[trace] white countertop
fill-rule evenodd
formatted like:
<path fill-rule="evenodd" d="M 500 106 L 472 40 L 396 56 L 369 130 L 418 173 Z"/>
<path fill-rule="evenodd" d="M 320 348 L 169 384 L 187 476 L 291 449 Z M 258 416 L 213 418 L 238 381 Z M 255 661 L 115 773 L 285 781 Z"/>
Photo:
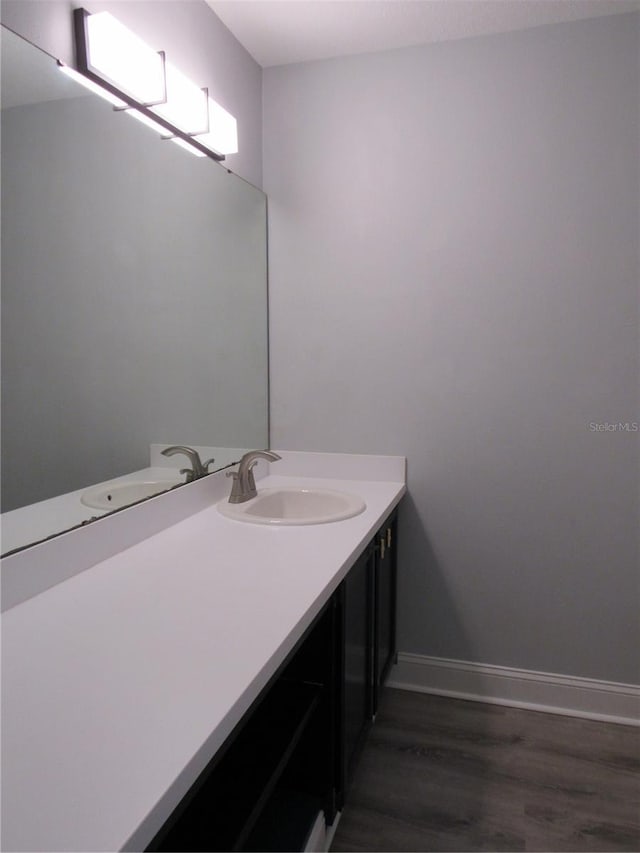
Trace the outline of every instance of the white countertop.
<path fill-rule="evenodd" d="M 404 493 L 404 476 L 381 481 L 272 475 L 260 480 L 257 487 L 289 485 L 330 488 L 358 493 L 367 501 L 365 513 L 342 522 L 312 526 L 276 528 L 233 521 L 209 507 L 3 613 L 2 728 L 2 850 L 141 850 L 146 846 L 331 595 L 379 525 Z M 223 474 L 207 478 L 228 492 Z"/>

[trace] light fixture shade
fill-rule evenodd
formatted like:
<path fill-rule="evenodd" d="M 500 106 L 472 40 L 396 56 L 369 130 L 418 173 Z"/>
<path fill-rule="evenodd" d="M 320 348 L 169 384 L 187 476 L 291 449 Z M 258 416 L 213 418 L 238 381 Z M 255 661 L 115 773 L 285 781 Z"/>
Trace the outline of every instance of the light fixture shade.
<path fill-rule="evenodd" d="M 208 101 L 209 111 L 209 133 L 196 136 L 197 141 L 209 149 L 223 155 L 237 153 L 238 149 L 237 123 L 235 117 L 209 97 Z"/>
<path fill-rule="evenodd" d="M 153 112 L 164 118 L 174 126 L 189 134 L 205 133 L 209 127 L 206 91 L 200 88 L 172 65 L 167 63 L 165 67 L 166 71 L 166 88 L 167 98 L 166 103 L 159 104 L 152 107 Z"/>
<path fill-rule="evenodd" d="M 136 35 L 130 31 L 108 12 L 101 12 L 87 16 L 86 23 L 88 62 L 91 69 L 142 104 L 156 103 L 165 99 L 164 63 L 162 54 L 155 51 Z"/>

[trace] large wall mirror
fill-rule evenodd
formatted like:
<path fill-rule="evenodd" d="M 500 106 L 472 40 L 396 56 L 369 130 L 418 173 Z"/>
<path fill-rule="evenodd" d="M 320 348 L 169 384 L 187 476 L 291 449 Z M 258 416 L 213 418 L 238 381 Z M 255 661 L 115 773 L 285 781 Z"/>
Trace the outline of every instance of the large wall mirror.
<path fill-rule="evenodd" d="M 89 487 L 151 468 L 150 445 L 177 444 L 216 450 L 213 471 L 230 463 L 236 450 L 268 446 L 266 238 L 266 199 L 263 193 L 208 158 L 197 158 L 159 136 L 61 74 L 54 59 L 2 26 L 1 30 L 2 90 L 2 550 L 3 554 L 103 514 L 76 499 Z M 172 475 L 189 460 L 175 460 Z M 68 498 L 71 494 L 76 515 L 70 514 Z"/>

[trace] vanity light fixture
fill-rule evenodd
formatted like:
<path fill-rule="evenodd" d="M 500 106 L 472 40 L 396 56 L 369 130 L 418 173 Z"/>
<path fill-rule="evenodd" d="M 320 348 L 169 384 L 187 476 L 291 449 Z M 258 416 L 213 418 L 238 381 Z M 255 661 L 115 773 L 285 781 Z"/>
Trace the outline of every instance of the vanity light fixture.
<path fill-rule="evenodd" d="M 164 51 L 157 52 L 107 12 L 92 14 L 80 8 L 73 10 L 77 72 L 60 63 L 61 69 L 111 102 L 116 110 L 122 110 L 159 132 L 163 139 L 169 139 L 197 156 L 207 156 L 218 161 L 225 160 L 225 155 L 238 152 L 236 119 L 210 97 L 207 88 L 200 88 L 166 60 Z"/>

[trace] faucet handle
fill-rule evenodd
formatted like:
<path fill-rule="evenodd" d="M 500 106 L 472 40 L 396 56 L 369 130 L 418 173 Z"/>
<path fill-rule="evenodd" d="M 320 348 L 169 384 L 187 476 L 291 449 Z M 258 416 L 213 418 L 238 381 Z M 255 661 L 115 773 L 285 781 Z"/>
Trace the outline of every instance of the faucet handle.
<path fill-rule="evenodd" d="M 215 462 L 215 458 L 212 457 L 212 458 L 203 463 L 203 467 L 206 473 L 208 470 L 209 465 Z"/>

